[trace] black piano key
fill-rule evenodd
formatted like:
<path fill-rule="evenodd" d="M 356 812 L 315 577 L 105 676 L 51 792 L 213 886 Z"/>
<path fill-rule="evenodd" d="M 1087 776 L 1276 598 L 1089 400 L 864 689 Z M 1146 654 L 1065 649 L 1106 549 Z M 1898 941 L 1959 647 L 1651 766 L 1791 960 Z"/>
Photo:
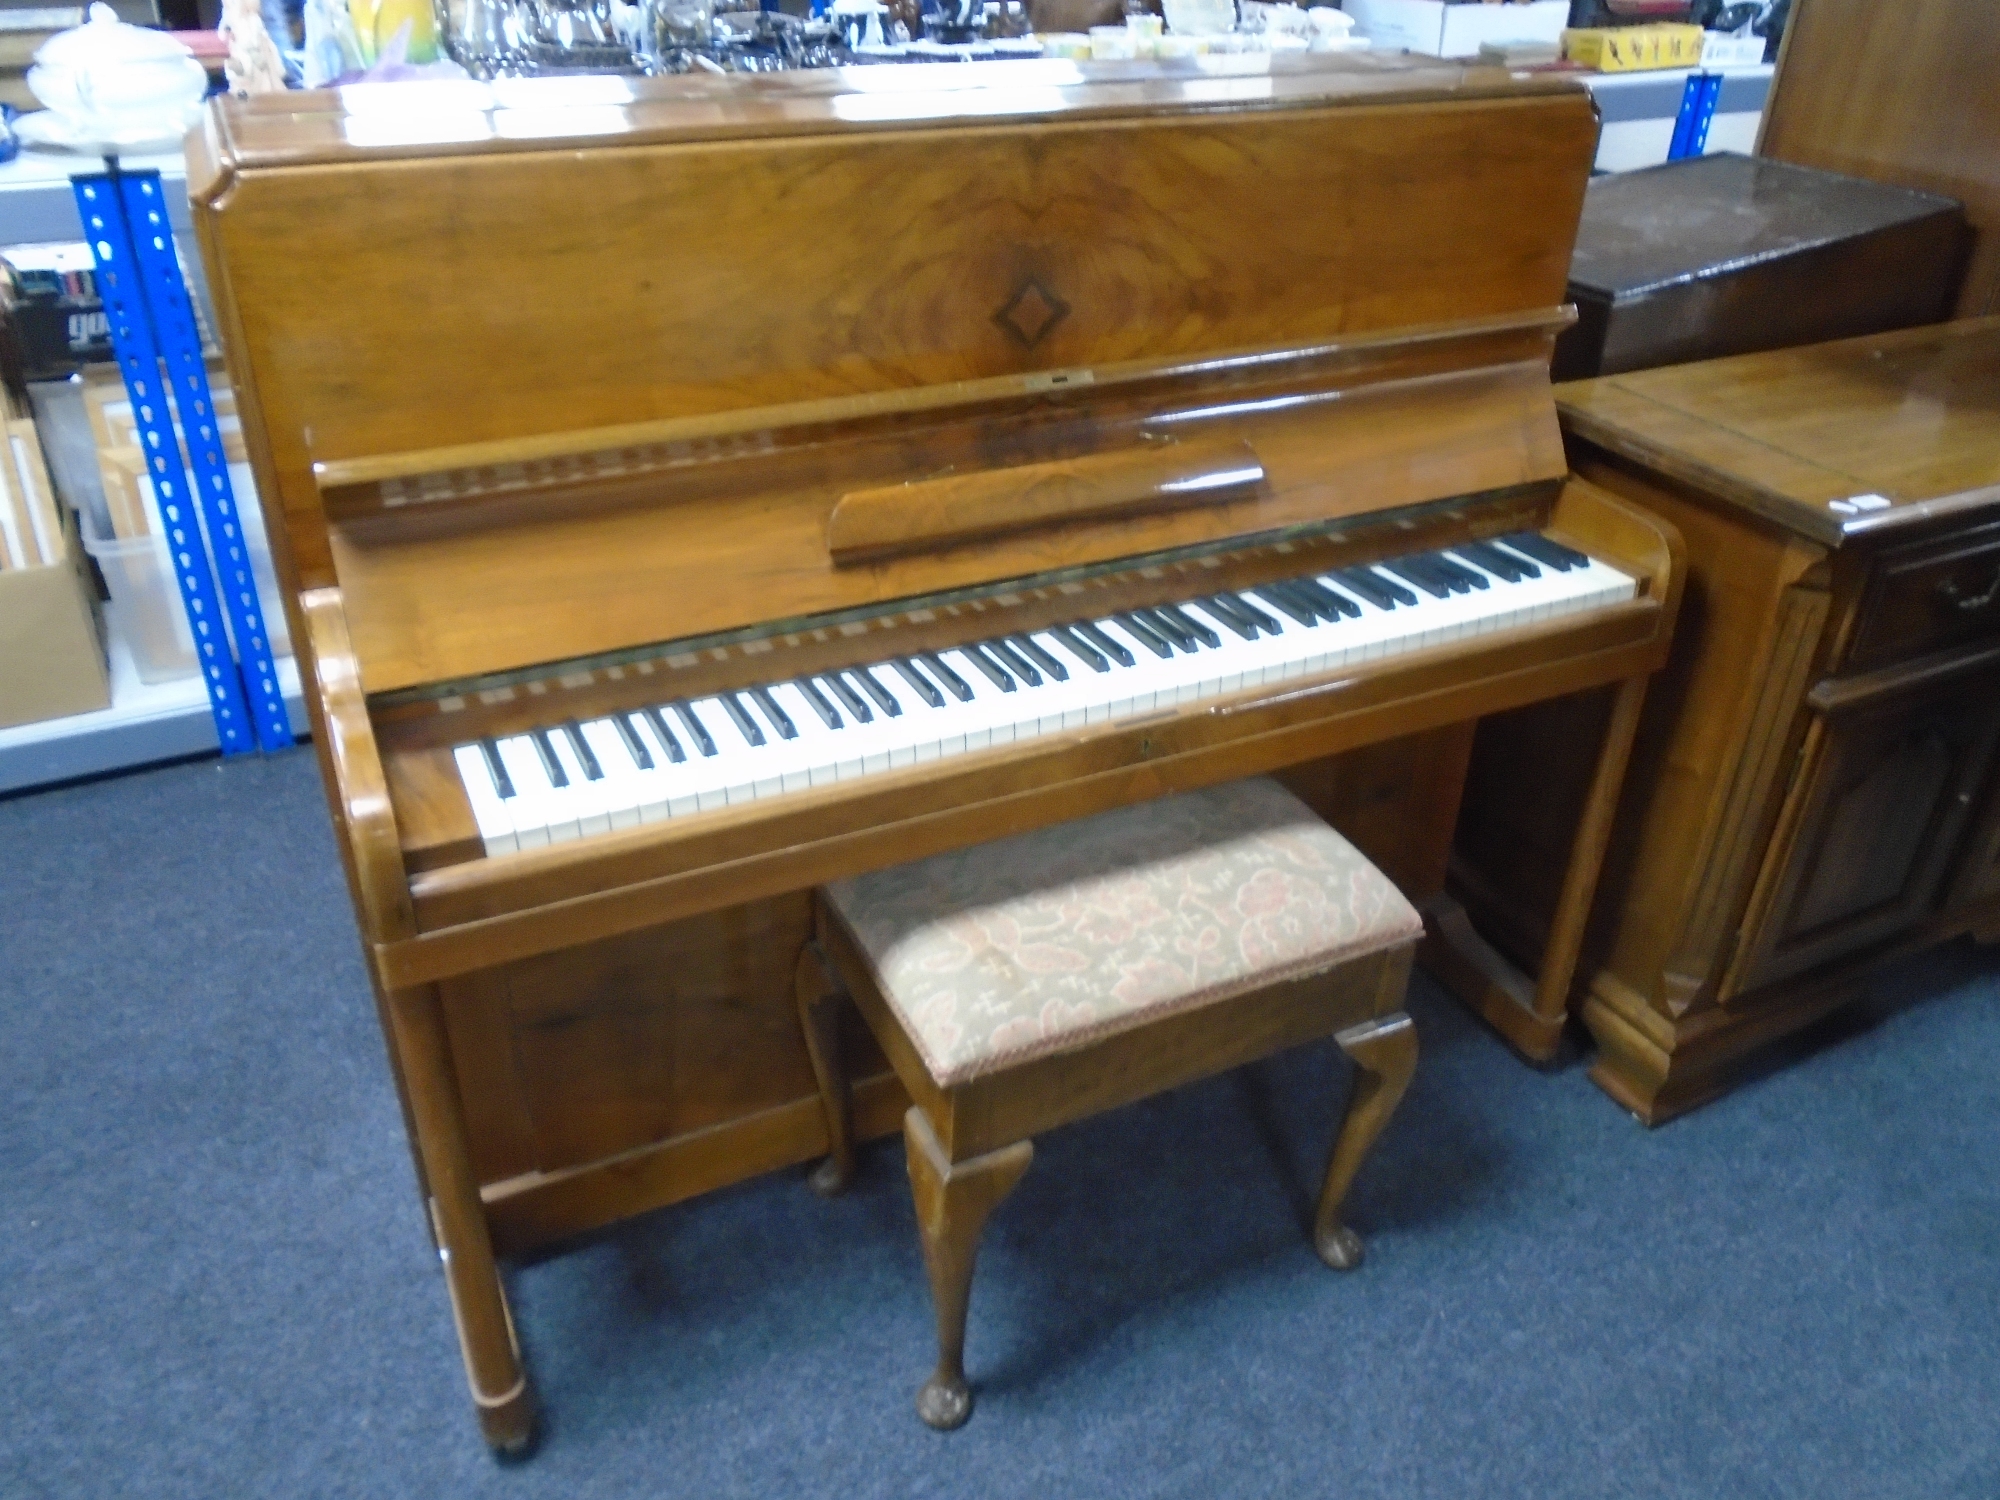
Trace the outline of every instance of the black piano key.
<path fill-rule="evenodd" d="M 641 770 L 650 770 L 654 768 L 652 757 L 627 715 L 623 713 L 616 713 L 610 716 L 610 721 L 636 767 Z"/>
<path fill-rule="evenodd" d="M 718 754 L 717 746 L 706 727 L 695 714 L 691 704 L 677 703 L 673 705 L 676 716 L 680 719 L 702 756 L 713 757 Z"/>
<path fill-rule="evenodd" d="M 582 733 L 579 725 L 573 720 L 564 723 L 561 727 L 587 779 L 593 781 L 604 779 L 604 773 L 594 753 Z"/>
<path fill-rule="evenodd" d="M 686 761 L 686 753 L 657 707 L 647 707 L 643 713 L 669 757 L 670 763 L 679 764 Z"/>
<path fill-rule="evenodd" d="M 1193 634 L 1184 630 L 1159 610 L 1147 608 L 1133 611 L 1134 616 L 1143 621 L 1157 635 L 1182 651 L 1191 654 L 1198 648 Z"/>
<path fill-rule="evenodd" d="M 892 664 L 898 672 L 931 708 L 944 708 L 944 696 L 934 684 L 918 670 L 914 662 L 906 658 L 895 658 Z"/>
<path fill-rule="evenodd" d="M 1351 598 L 1325 585 L 1315 578 L 1304 578 L 1291 581 L 1290 585 L 1295 592 L 1318 602 L 1322 612 L 1330 621 L 1337 617 L 1360 618 L 1362 613 L 1360 606 Z"/>
<path fill-rule="evenodd" d="M 483 738 L 478 742 L 482 758 L 497 796 L 504 800 L 512 798 L 517 794 L 498 752 L 497 745 L 490 739 Z"/>
<path fill-rule="evenodd" d="M 866 701 L 838 672 L 823 674 L 820 680 L 836 696 L 858 723 L 870 723 L 873 719 L 873 712 Z"/>
<path fill-rule="evenodd" d="M 1562 572 L 1585 566 L 1589 560 L 1587 556 L 1554 542 L 1538 533 L 1523 532 L 1505 535 L 1497 540 L 1532 559 Z"/>
<path fill-rule="evenodd" d="M 1071 626 L 1072 631 L 1096 649 L 1125 667 L 1136 666 L 1136 659 L 1130 651 L 1103 631 L 1094 622 L 1080 621 Z"/>
<path fill-rule="evenodd" d="M 918 659 L 937 681 L 943 686 L 960 702 L 970 702 L 974 696 L 971 687 L 935 652 L 918 653 Z"/>
<path fill-rule="evenodd" d="M 1055 681 L 1067 681 L 1068 673 L 1065 665 L 1030 637 L 1023 635 L 1013 638 L 1012 642 L 1018 651 L 1031 660 Z"/>
<path fill-rule="evenodd" d="M 1444 553 L 1428 554 L 1427 561 L 1450 578 L 1463 581 L 1475 589 L 1484 590 L 1490 588 L 1490 581 L 1483 573 Z"/>
<path fill-rule="evenodd" d="M 1210 649 L 1218 649 L 1222 643 L 1219 634 L 1208 625 L 1192 616 L 1177 605 L 1162 604 L 1154 611 L 1164 619 L 1176 625 L 1201 644 Z"/>
<path fill-rule="evenodd" d="M 1473 587 L 1471 579 L 1463 574 L 1463 570 L 1452 567 L 1439 554 L 1416 554 L 1398 560 L 1399 564 L 1406 564 L 1428 574 L 1443 584 L 1454 594 L 1469 594 Z"/>
<path fill-rule="evenodd" d="M 1415 558 L 1400 558 L 1383 563 L 1381 567 L 1401 577 L 1439 599 L 1447 599 L 1454 590 L 1449 582 L 1422 566 Z M 1469 585 L 1456 591 L 1469 592 Z"/>
<path fill-rule="evenodd" d="M 1240 607 L 1233 597 L 1225 594 L 1218 594 L 1197 601 L 1212 615 L 1218 615 L 1242 629 L 1250 632 L 1248 639 L 1256 639 L 1258 628 L 1256 620 Z"/>
<path fill-rule="evenodd" d="M 1088 642 L 1067 627 L 1056 626 L 1050 628 L 1048 633 L 1086 665 L 1100 673 L 1110 672 L 1110 662 Z"/>
<path fill-rule="evenodd" d="M 536 750 L 551 785 L 557 788 L 566 788 L 569 784 L 568 777 L 544 731 L 540 729 L 529 730 L 529 737 Z"/>
<path fill-rule="evenodd" d="M 1317 623 L 1320 606 L 1314 601 L 1303 601 L 1291 593 L 1281 584 L 1260 585 L 1251 594 L 1252 601 L 1267 601 L 1303 627 L 1310 628 Z"/>
<path fill-rule="evenodd" d="M 790 717 L 771 695 L 767 687 L 757 686 L 750 690 L 752 697 L 784 740 L 797 738 L 798 730 Z M 816 692 L 802 680 L 796 685 L 823 717 L 829 718 L 829 727 L 838 728 L 841 722 L 829 705 L 823 705 Z"/>
<path fill-rule="evenodd" d="M 1017 688 L 1012 676 L 997 662 L 990 658 L 977 644 L 960 647 L 961 653 L 978 670 L 1003 692 L 1015 692 Z"/>
<path fill-rule="evenodd" d="M 1281 634 L 1281 627 L 1277 619 L 1259 605 L 1248 595 L 1238 592 L 1228 592 L 1216 596 L 1238 606 L 1254 625 L 1274 636 Z"/>
<path fill-rule="evenodd" d="M 1131 611 L 1113 617 L 1121 627 L 1160 658 L 1172 658 L 1173 648 L 1167 639 L 1144 620 Z"/>
<path fill-rule="evenodd" d="M 874 675 L 872 669 L 867 667 L 856 667 L 851 669 L 855 679 L 889 718 L 899 717 L 903 711 L 900 703 Z"/>
<path fill-rule="evenodd" d="M 1015 676 L 1024 681 L 1030 687 L 1039 687 L 1043 685 L 1042 673 L 1033 662 L 1010 642 L 1003 638 L 996 638 L 983 643 L 984 648 Z"/>
<path fill-rule="evenodd" d="M 1386 611 L 1394 609 L 1398 603 L 1413 605 L 1417 602 L 1414 594 L 1398 585 L 1393 585 L 1373 569 L 1361 567 L 1330 570 L 1330 574 L 1347 588 L 1372 604 Z"/>
<path fill-rule="evenodd" d="M 1453 578 L 1463 578 L 1475 588 L 1492 588 L 1494 581 L 1476 568 L 1471 568 L 1456 558 L 1450 558 L 1439 552 L 1434 557 L 1434 562 Z"/>
<path fill-rule="evenodd" d="M 1229 606 L 1218 596 L 1193 601 L 1205 614 L 1219 622 L 1246 641 L 1257 640 L 1257 628 L 1248 618 Z"/>
<path fill-rule="evenodd" d="M 1486 542 L 1472 542 L 1459 545 L 1453 549 L 1511 584 L 1541 576 L 1539 567 L 1519 555 Z"/>
<path fill-rule="evenodd" d="M 761 729 L 734 693 L 726 692 L 717 695 L 718 700 L 745 740 L 753 748 L 765 746 L 766 739 Z"/>

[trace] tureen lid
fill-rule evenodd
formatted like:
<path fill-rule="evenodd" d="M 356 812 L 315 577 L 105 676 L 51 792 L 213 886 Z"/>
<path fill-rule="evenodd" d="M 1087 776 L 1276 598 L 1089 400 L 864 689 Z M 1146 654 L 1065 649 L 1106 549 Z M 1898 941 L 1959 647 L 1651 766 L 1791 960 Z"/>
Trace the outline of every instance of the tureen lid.
<path fill-rule="evenodd" d="M 55 34 L 34 54 L 36 63 L 52 68 L 73 69 L 106 63 L 117 64 L 192 56 L 185 46 L 166 33 L 123 23 L 108 4 L 92 3 L 85 24 Z"/>

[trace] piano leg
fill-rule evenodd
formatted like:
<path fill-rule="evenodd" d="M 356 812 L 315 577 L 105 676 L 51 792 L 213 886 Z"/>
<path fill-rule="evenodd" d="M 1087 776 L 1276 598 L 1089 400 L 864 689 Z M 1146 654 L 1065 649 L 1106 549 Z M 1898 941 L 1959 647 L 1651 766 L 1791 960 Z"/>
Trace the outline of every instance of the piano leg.
<path fill-rule="evenodd" d="M 1537 974 L 1525 975 L 1475 931 L 1461 903 L 1447 894 L 1425 905 L 1427 936 L 1420 956 L 1424 965 L 1531 1062 L 1547 1062 L 1556 1055 L 1567 1017 L 1569 997 L 1649 679 L 1641 674 L 1620 683 L 1575 834 Z"/>
<path fill-rule="evenodd" d="M 435 985 L 389 991 L 387 1008 L 417 1127 L 417 1138 L 430 1194 L 430 1211 L 471 1391 L 485 1440 L 502 1455 L 518 1456 L 530 1448 L 535 1426 L 535 1401 L 523 1367 L 467 1145 L 441 1004 Z"/>

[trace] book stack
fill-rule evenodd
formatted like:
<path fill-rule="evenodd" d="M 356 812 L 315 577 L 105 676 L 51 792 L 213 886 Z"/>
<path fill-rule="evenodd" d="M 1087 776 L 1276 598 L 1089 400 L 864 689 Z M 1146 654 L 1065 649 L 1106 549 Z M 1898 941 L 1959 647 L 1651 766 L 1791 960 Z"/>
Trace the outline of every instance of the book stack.
<path fill-rule="evenodd" d="M 107 319 L 98 294 L 94 261 L 88 246 L 79 242 L 11 245 L 0 256 L 0 307 L 4 307 L 25 379 L 59 379 L 88 364 L 113 359 Z"/>

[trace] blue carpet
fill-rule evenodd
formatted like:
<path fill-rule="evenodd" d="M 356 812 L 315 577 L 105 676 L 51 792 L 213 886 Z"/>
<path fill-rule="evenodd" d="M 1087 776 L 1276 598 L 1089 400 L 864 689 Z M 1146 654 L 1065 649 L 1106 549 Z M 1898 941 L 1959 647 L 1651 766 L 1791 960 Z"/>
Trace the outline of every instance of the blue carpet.
<path fill-rule="evenodd" d="M 542 1451 L 524 1466 L 496 1466 L 476 1438 L 311 760 L 300 753 L 260 764 L 201 763 L 0 802 L 0 1084 L 8 1139 L 0 1190 L 0 1494 L 7 1496 L 842 1496 L 1439 1496 L 2000 1497 L 2000 953 L 1957 946 L 1896 967 L 1865 1011 L 1790 1046 L 1784 1066 L 1665 1130 L 1644 1132 L 1572 1068 L 1532 1073 L 1420 978 L 1412 1001 L 1425 1049 L 1415 1085 L 1350 1200 L 1369 1260 L 1350 1277 L 1321 1269 L 1302 1232 L 1345 1068 L 1331 1048 L 1311 1048 L 1051 1136 L 989 1233 L 974 1297 L 969 1361 L 980 1405 L 966 1430 L 941 1438 L 918 1425 L 910 1401 L 935 1346 L 898 1146 L 871 1146 L 852 1194 L 824 1205 L 786 1172 L 656 1214 L 512 1274 L 517 1319 L 549 1414 Z"/>

